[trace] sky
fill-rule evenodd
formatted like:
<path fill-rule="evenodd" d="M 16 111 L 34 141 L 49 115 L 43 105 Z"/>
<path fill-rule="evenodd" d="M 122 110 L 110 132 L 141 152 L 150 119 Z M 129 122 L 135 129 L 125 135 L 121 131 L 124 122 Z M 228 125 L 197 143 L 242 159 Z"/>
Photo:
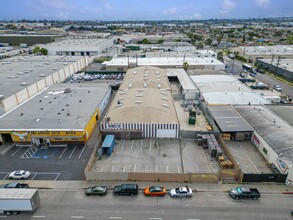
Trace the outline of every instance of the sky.
<path fill-rule="evenodd" d="M 143 20 L 189 20 L 239 18 L 240 19 L 247 18 L 280 17 L 293 17 L 293 0 L 0 0 L 0 20 L 18 20 L 22 19 L 39 20 L 45 19 L 50 20 L 102 20 L 106 21 L 110 20 L 132 20 L 136 21 Z"/>

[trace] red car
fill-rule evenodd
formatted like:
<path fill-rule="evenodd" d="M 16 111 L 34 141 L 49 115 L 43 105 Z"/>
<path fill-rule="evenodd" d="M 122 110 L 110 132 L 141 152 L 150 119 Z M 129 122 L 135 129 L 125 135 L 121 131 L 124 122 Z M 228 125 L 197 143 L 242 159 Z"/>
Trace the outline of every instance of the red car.
<path fill-rule="evenodd" d="M 164 196 L 166 193 L 166 189 L 165 187 L 157 186 L 150 186 L 152 187 L 148 187 L 144 189 L 144 195 L 147 196 Z"/>

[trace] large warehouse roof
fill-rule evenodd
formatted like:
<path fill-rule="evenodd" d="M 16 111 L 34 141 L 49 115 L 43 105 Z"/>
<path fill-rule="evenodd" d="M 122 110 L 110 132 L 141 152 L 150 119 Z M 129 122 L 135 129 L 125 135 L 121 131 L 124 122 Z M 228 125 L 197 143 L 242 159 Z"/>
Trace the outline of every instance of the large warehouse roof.
<path fill-rule="evenodd" d="M 278 57 L 276 57 L 273 61 L 272 63 L 272 59 L 261 59 L 259 60 L 265 63 L 270 64 L 271 64 L 279 68 L 280 68 L 293 72 L 293 59 L 278 59 Z"/>
<path fill-rule="evenodd" d="M 66 39 L 59 41 L 51 43 L 44 45 L 40 45 L 43 47 L 51 51 L 51 50 L 58 51 L 97 51 L 102 52 L 100 51 L 101 49 L 99 48 L 104 48 L 104 45 L 106 45 L 110 43 L 111 47 L 114 43 L 114 39 L 108 39 L 110 38 L 102 39 L 103 38 L 95 39 L 86 38 L 84 39 Z"/>
<path fill-rule="evenodd" d="M 24 57 L 16 57 L 5 59 L 0 61 L 0 95 L 4 95 L 4 99 L 27 87 L 33 84 L 67 66 L 83 58 L 84 57 L 75 57 L 47 56 L 26 56 Z"/>
<path fill-rule="evenodd" d="M 274 150 L 277 154 L 281 154 L 290 160 L 293 165 L 293 149 L 292 145 L 293 139 L 293 127 L 291 126 L 276 115 L 270 111 L 266 107 L 260 106 L 234 106 L 237 112 L 241 114 L 241 115 L 255 130 Z M 293 117 L 292 111 L 286 112 Z"/>
<path fill-rule="evenodd" d="M 118 58 L 114 58 L 110 61 L 107 61 L 103 62 L 104 65 L 109 66 L 124 66 L 124 67 L 129 65 L 136 64 L 136 62 L 138 66 L 174 66 L 182 67 L 184 62 L 188 62 L 189 66 L 203 66 L 201 67 L 208 66 L 217 66 L 216 70 L 217 69 L 224 69 L 225 65 L 221 62 L 214 58 L 204 57 L 205 58 L 193 57 L 154 57 L 146 58 L 124 57 L 120 57 Z"/>
<path fill-rule="evenodd" d="M 64 130 L 69 129 L 84 129 L 109 89 L 108 84 L 95 84 L 91 83 L 73 84 L 67 84 L 64 83 L 60 84 L 56 84 L 34 97 L 0 118 L 0 129 L 5 131 L 9 129 L 16 130 L 28 130 L 32 129 L 37 130 L 56 130 L 60 129 Z M 64 92 L 66 88 L 70 88 L 72 92 L 66 93 Z"/>
<path fill-rule="evenodd" d="M 166 70 L 154 67 L 137 67 L 139 68 L 129 69 L 126 74 L 124 80 L 119 89 L 111 105 L 106 117 L 110 118 L 110 123 L 143 123 L 147 124 L 166 123 L 178 123 L 178 119 L 176 113 L 171 93 L 170 85 L 167 77 Z"/>
<path fill-rule="evenodd" d="M 195 75 L 191 77 L 200 91 L 201 95 L 205 100 L 208 105 L 234 105 L 240 104 L 244 105 L 253 104 L 270 104 L 270 102 L 266 99 L 260 95 L 255 93 L 249 88 L 236 79 L 231 76 L 225 75 Z"/>
<path fill-rule="evenodd" d="M 245 53 L 249 56 L 265 55 L 269 56 L 270 55 L 276 55 L 274 56 L 283 55 L 293 55 L 293 46 L 287 45 L 277 45 L 275 46 L 249 46 L 241 47 L 242 51 L 243 50 L 245 49 Z"/>
<path fill-rule="evenodd" d="M 217 106 L 215 107 L 208 107 L 208 109 L 211 113 L 217 124 L 223 133 L 224 132 L 244 132 L 253 131 L 253 128 L 241 117 L 230 107 L 228 106 Z"/>

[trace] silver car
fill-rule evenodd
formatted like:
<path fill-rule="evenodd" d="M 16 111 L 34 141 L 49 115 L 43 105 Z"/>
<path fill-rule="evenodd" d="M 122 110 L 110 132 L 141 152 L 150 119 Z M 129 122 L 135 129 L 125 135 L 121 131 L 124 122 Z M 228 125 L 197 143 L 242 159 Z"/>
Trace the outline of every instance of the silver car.
<path fill-rule="evenodd" d="M 170 192 L 170 196 L 174 198 L 179 197 L 192 197 L 193 195 L 192 189 L 185 187 L 177 187 L 179 188 L 171 189 Z"/>

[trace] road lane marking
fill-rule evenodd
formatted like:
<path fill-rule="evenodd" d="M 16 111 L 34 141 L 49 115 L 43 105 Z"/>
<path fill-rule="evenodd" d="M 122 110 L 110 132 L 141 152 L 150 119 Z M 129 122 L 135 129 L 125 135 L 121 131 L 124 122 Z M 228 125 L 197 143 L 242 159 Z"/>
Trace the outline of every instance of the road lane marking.
<path fill-rule="evenodd" d="M 122 217 L 108 217 L 111 219 L 122 219 Z"/>
<path fill-rule="evenodd" d="M 77 219 L 81 219 L 85 217 L 83 216 L 71 216 L 71 218 Z"/>
<path fill-rule="evenodd" d="M 35 218 L 45 218 L 47 216 L 32 216 Z"/>
<path fill-rule="evenodd" d="M 3 179 L 4 181 L 6 179 L 9 174 L 8 172 Z"/>
<path fill-rule="evenodd" d="M 0 218 L 6 218 L 8 216 L 0 216 Z"/>
<path fill-rule="evenodd" d="M 147 219 L 154 220 L 161 220 L 163 218 L 149 218 Z"/>
<path fill-rule="evenodd" d="M 199 219 L 186 219 L 189 220 L 201 220 Z"/>
<path fill-rule="evenodd" d="M 81 156 L 84 151 L 86 146 L 84 146 L 78 158 L 79 160 Z"/>
<path fill-rule="evenodd" d="M 59 158 L 60 160 L 66 150 L 67 148 L 66 146 Z"/>
<path fill-rule="evenodd" d="M 38 173 L 35 173 L 35 174 L 31 180 L 33 180 L 36 176 Z"/>
<path fill-rule="evenodd" d="M 133 139 L 131 147 L 131 152 L 133 149 L 134 141 Z"/>
<path fill-rule="evenodd" d="M 21 148 L 17 148 L 19 149 L 15 151 L 12 155 L 13 156 L 23 147 L 19 147 Z"/>

